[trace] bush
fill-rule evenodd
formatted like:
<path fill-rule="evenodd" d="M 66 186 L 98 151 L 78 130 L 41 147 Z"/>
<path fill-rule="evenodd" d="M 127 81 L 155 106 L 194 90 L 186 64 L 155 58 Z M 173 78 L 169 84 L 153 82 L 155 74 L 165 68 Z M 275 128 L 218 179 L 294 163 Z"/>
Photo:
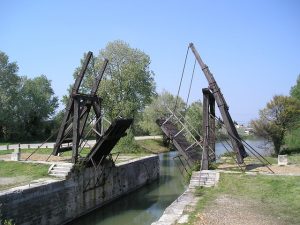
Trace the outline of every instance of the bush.
<path fill-rule="evenodd" d="M 285 137 L 285 144 L 287 147 L 287 149 L 299 149 L 300 147 L 300 138 L 299 140 L 300 132 L 300 128 L 298 128 L 293 130 L 292 130 L 287 133 Z"/>
<path fill-rule="evenodd" d="M 120 139 L 116 146 L 114 147 L 113 152 L 124 153 L 139 153 L 144 151 L 137 143 L 134 138 L 133 132 L 130 128 L 127 133 L 127 135 Z"/>

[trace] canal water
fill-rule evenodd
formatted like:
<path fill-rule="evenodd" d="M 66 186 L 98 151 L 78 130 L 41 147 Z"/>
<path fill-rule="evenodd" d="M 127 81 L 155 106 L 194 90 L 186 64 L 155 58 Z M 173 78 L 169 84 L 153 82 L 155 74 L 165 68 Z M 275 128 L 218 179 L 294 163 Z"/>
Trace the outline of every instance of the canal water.
<path fill-rule="evenodd" d="M 262 155 L 265 156 L 271 155 L 273 153 L 272 151 L 273 147 L 272 146 L 269 142 L 264 139 L 248 139 L 250 140 L 245 140 L 253 149 Z M 231 149 L 230 148 L 227 142 L 225 141 L 221 142 L 217 142 L 216 145 L 216 155 L 219 156 L 227 152 L 226 148 L 229 149 Z M 249 154 L 251 157 L 251 152 L 245 147 L 246 150 Z M 229 139 L 228 142 L 230 142 Z"/>
<path fill-rule="evenodd" d="M 173 151 L 168 153 L 160 154 L 160 178 L 158 181 L 141 188 L 134 192 L 92 212 L 74 221 L 69 224 L 82 225 L 114 225 L 118 224 L 127 225 L 149 225 L 160 218 L 166 207 L 170 205 L 177 197 L 183 193 L 185 189 L 184 180 L 176 164 L 177 162 L 172 159 L 177 155 L 177 152 Z M 262 139 L 247 140 L 247 142 L 260 153 L 265 155 L 269 153 L 265 150 L 271 146 L 266 145 L 266 141 Z M 222 143 L 216 143 L 216 154 L 218 156 L 226 152 L 226 150 Z M 228 145 L 224 142 L 225 146 Z"/>
<path fill-rule="evenodd" d="M 153 222 L 159 219 L 166 207 L 170 205 L 177 197 L 185 191 L 184 180 L 173 159 L 177 154 L 177 152 L 173 151 L 168 153 L 160 154 L 160 178 L 158 181 L 141 188 L 134 192 L 90 213 L 74 221 L 69 224 L 82 225 L 115 225 L 119 224 L 126 225 L 149 225 Z"/>

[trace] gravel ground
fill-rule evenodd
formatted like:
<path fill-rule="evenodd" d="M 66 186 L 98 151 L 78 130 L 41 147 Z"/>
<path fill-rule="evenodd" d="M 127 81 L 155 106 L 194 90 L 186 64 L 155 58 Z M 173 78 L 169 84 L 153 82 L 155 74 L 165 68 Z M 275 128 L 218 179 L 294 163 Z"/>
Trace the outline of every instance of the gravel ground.
<path fill-rule="evenodd" d="M 2 186 L 14 184 L 20 182 L 18 183 L 28 180 L 28 177 L 24 176 L 18 176 L 16 177 L 0 177 L 0 187 Z"/>
<path fill-rule="evenodd" d="M 274 173 L 277 174 L 296 175 L 300 175 L 300 165 L 288 165 L 284 166 L 272 165 L 270 166 L 269 166 Z M 267 167 L 263 166 L 259 164 L 248 164 L 247 167 L 246 171 L 255 172 L 257 172 L 270 173 L 270 172 Z M 218 166 L 218 169 L 223 170 L 221 169 L 228 170 L 238 170 L 239 172 L 239 168 L 237 165 L 229 164 L 222 164 Z"/>
<path fill-rule="evenodd" d="M 274 172 L 276 174 L 287 174 L 300 175 L 300 165 L 288 165 L 284 166 L 272 165 L 270 167 Z M 265 167 L 259 167 L 257 168 L 249 171 L 267 172 L 269 172 L 269 170 Z"/>
<path fill-rule="evenodd" d="M 196 225 L 281 225 L 286 224 L 278 218 L 268 214 L 266 208 L 258 203 L 254 201 L 234 198 L 227 195 L 223 195 L 219 197 L 201 213 L 197 215 L 197 221 Z"/>

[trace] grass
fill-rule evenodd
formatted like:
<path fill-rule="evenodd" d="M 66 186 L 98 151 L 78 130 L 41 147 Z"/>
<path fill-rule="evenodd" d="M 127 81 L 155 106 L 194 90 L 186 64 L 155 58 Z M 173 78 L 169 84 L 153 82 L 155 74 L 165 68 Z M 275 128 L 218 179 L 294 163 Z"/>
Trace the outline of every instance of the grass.
<path fill-rule="evenodd" d="M 0 190 L 3 190 L 11 187 L 18 186 L 33 180 L 45 177 L 48 177 L 48 173 L 49 165 L 41 164 L 26 163 L 18 162 L 14 162 L 0 161 L 0 177 L 3 178 L 15 178 L 13 183 L 8 184 L 4 183 L 0 184 Z"/>
<path fill-rule="evenodd" d="M 293 155 L 288 155 L 288 164 L 300 164 L 300 154 L 291 154 Z M 264 157 L 272 164 L 277 164 L 278 162 L 278 158 L 276 157 Z"/>
<path fill-rule="evenodd" d="M 137 153 L 131 154 L 125 153 L 127 154 L 121 153 L 120 153 L 117 158 L 117 154 L 113 154 L 112 156 L 114 161 L 115 161 L 116 164 L 124 162 L 131 160 L 132 160 L 142 157 L 151 155 L 148 153 Z"/>
<path fill-rule="evenodd" d="M 1 150 L 0 153 L 0 155 L 4 155 L 13 153 L 13 150 Z"/>
<path fill-rule="evenodd" d="M 0 146 L 6 145 L 10 145 L 14 143 L 6 142 L 0 142 Z"/>
<path fill-rule="evenodd" d="M 215 199 L 219 196 L 224 194 L 241 199 L 250 200 L 254 200 L 262 206 L 262 207 L 257 210 L 265 210 L 266 213 L 275 217 L 280 217 L 285 223 L 283 224 L 299 224 L 300 218 L 300 177 L 282 176 L 265 176 L 263 175 L 251 176 L 243 174 L 221 174 L 220 182 L 216 188 L 202 188 L 197 190 L 197 195 L 202 196 L 196 207 L 196 210 L 191 214 L 189 224 L 196 224 L 196 215 L 200 212 Z"/>
<path fill-rule="evenodd" d="M 163 141 L 162 139 L 150 139 L 146 140 L 140 140 L 136 141 L 138 145 L 144 149 L 146 151 L 157 154 L 159 153 L 168 152 L 170 150 L 169 148 L 164 146 Z"/>

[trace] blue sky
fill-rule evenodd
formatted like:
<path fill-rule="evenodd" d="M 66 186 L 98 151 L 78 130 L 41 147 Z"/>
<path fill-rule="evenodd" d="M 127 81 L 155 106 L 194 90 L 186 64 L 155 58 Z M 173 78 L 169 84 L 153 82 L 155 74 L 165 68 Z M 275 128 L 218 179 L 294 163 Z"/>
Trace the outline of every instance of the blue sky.
<path fill-rule="evenodd" d="M 0 0 L 0 20 L 1 24 L 0 43 L 0 50 L 4 52 L 9 56 L 11 61 L 16 61 L 20 67 L 19 74 L 32 77 L 44 74 L 51 80 L 56 95 L 62 97 L 73 80 L 72 73 L 79 64 L 84 52 L 91 50 L 96 54 L 110 41 L 121 39 L 129 43 L 132 47 L 141 49 L 151 57 L 151 68 L 155 73 L 155 77 L 158 93 L 164 89 L 176 94 L 179 83 L 186 50 L 189 42 L 193 42 L 204 61 L 210 68 L 221 88 L 230 108 L 230 112 L 234 120 L 245 123 L 258 116 L 258 110 L 264 107 L 269 100 L 276 94 L 289 94 L 290 87 L 295 84 L 297 77 L 300 73 L 300 1 L 296 0 L 251 0 L 246 1 L 236 0 L 195 1 L 163 0 L 139 1 L 131 0 L 89 1 L 73 1 L 55 0 L 44 1 Z M 207 82 L 198 66 L 195 76 L 191 94 L 191 101 L 202 98 L 201 89 L 207 86 Z M 190 53 L 187 64 L 187 70 L 180 95 L 185 99 L 187 95 L 193 59 Z"/>

